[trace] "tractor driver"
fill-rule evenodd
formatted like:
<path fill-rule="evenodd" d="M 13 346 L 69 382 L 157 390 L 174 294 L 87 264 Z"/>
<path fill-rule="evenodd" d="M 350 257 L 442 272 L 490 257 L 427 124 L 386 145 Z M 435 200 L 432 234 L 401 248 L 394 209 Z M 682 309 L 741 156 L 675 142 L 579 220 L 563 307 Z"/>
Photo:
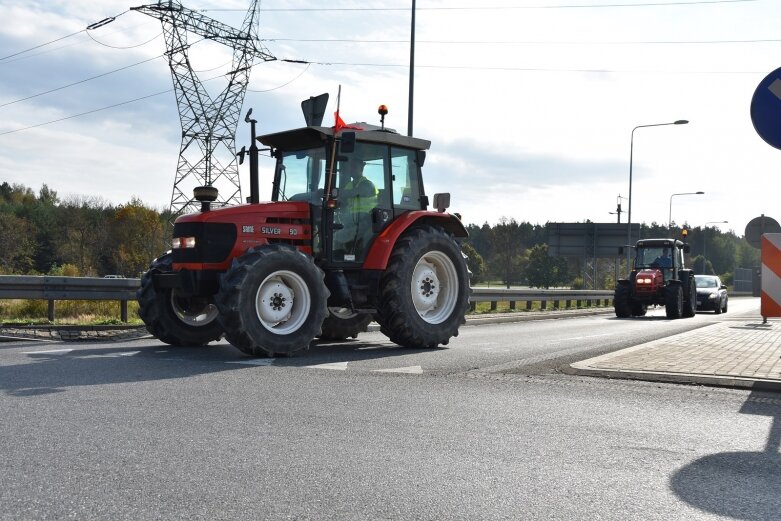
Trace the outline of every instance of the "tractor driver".
<path fill-rule="evenodd" d="M 669 255 L 669 251 L 668 248 L 663 248 L 661 256 L 658 257 L 652 262 L 662 268 L 672 268 L 672 260 Z"/>
<path fill-rule="evenodd" d="M 340 189 L 339 196 L 341 201 L 340 210 L 337 217 L 343 226 L 334 237 L 334 250 L 343 250 L 349 255 L 355 256 L 352 260 L 361 261 L 372 235 L 371 212 L 378 204 L 378 191 L 373 182 L 363 175 L 365 162 L 355 156 L 342 163 L 344 172 L 350 180 Z"/>

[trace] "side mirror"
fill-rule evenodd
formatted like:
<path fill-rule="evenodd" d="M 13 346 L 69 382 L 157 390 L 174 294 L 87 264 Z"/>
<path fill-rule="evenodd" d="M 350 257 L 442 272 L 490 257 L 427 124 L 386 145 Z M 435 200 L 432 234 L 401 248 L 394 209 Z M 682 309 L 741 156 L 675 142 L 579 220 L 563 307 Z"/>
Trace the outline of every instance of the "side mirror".
<path fill-rule="evenodd" d="M 434 195 L 433 204 L 437 211 L 441 213 L 445 211 L 450 205 L 450 193 L 438 193 Z"/>
<path fill-rule="evenodd" d="M 684 244 L 683 247 L 683 252 L 689 254 L 691 249 L 689 244 Z"/>
<path fill-rule="evenodd" d="M 355 150 L 356 134 L 353 130 L 349 132 L 342 132 L 341 136 L 340 153 L 351 153 Z"/>

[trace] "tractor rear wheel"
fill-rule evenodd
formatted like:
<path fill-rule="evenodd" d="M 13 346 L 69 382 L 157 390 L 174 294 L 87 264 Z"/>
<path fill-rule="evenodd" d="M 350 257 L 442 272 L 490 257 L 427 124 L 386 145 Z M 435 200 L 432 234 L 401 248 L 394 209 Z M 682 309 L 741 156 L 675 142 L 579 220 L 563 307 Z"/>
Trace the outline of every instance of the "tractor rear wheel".
<path fill-rule="evenodd" d="M 153 277 L 156 273 L 172 273 L 173 258 L 170 252 L 153 261 L 149 269 L 141 278 L 141 285 L 137 292 L 137 299 L 139 303 L 138 313 L 150 333 L 161 341 L 174 346 L 200 346 L 222 337 L 223 330 L 218 320 L 218 311 L 211 298 L 205 297 L 185 297 L 178 295 L 176 289 L 155 289 Z"/>
<path fill-rule="evenodd" d="M 234 260 L 232 266 L 222 277 L 216 300 L 226 339 L 233 345 L 245 353 L 257 356 L 287 355 L 307 349 L 316 335 L 320 334 L 322 324 L 327 313 L 326 302 L 329 293 L 323 282 L 324 274 L 314 263 L 313 258 L 290 246 L 278 244 L 253 248 L 239 258 Z"/>
<path fill-rule="evenodd" d="M 689 318 L 695 316 L 696 312 L 696 306 L 697 302 L 696 298 L 696 283 L 692 274 L 689 278 L 689 284 L 687 284 L 687 294 L 683 300 L 683 304 L 682 317 Z"/>
<path fill-rule="evenodd" d="M 614 294 L 614 308 L 616 316 L 620 318 L 627 318 L 631 316 L 632 312 L 629 300 L 630 300 L 630 289 L 628 285 L 622 284 L 616 286 Z"/>
<path fill-rule="evenodd" d="M 447 345 L 451 337 L 457 336 L 460 325 L 464 323 L 469 304 L 470 289 L 468 268 L 463 254 L 454 238 L 443 230 L 433 226 L 427 225 L 413 228 L 400 237 L 395 245 L 380 284 L 380 303 L 376 317 L 382 332 L 394 342 L 402 346 L 416 348 L 434 348 L 440 344 Z"/>
<path fill-rule="evenodd" d="M 681 318 L 683 311 L 683 292 L 680 284 L 669 284 L 665 291 L 665 306 L 667 318 L 674 319 Z"/>
<path fill-rule="evenodd" d="M 368 325 L 372 320 L 372 314 L 362 314 L 356 313 L 346 308 L 329 308 L 329 313 L 322 325 L 322 331 L 319 336 L 320 339 L 327 340 L 345 340 L 348 338 L 357 338 L 359 333 L 367 331 Z"/>

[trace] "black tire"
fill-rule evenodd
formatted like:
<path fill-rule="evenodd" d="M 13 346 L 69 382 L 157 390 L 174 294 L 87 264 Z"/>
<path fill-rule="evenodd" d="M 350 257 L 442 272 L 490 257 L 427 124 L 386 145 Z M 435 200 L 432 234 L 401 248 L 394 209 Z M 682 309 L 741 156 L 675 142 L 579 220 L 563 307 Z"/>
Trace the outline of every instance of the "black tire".
<path fill-rule="evenodd" d="M 226 339 L 233 345 L 247 354 L 258 356 L 288 355 L 308 348 L 312 340 L 319 334 L 327 312 L 326 303 L 329 293 L 323 282 L 324 274 L 314 263 L 313 258 L 286 244 L 262 246 L 250 249 L 242 256 L 234 260 L 231 267 L 222 277 L 219 291 L 215 299 L 220 312 L 219 319 L 224 329 Z"/>
<path fill-rule="evenodd" d="M 465 257 L 453 237 L 440 228 L 426 225 L 412 228 L 397 240 L 380 283 L 380 303 L 376 318 L 384 334 L 398 345 L 414 348 L 434 348 L 441 344 L 446 346 L 451 338 L 458 335 L 458 329 L 465 321 L 465 315 L 469 307 L 470 281 Z"/>
<path fill-rule="evenodd" d="M 322 330 L 318 338 L 325 340 L 345 340 L 349 338 L 357 338 L 359 333 L 366 332 L 368 328 L 368 324 L 372 321 L 372 315 L 354 313 L 349 310 L 330 310 L 322 325 Z"/>
<path fill-rule="evenodd" d="M 615 288 L 614 295 L 614 307 L 615 313 L 618 318 L 629 318 L 632 314 L 632 309 L 630 305 L 630 287 L 625 284 L 620 284 Z"/>
<path fill-rule="evenodd" d="M 221 338 L 223 330 L 218 320 L 218 310 L 211 298 L 197 297 L 182 298 L 178 296 L 175 289 L 158 290 L 154 287 L 153 274 L 172 272 L 172 254 L 168 253 L 153 261 L 149 269 L 141 278 L 141 285 L 136 294 L 139 305 L 138 313 L 150 334 L 163 342 L 175 346 L 200 346 Z"/>
<path fill-rule="evenodd" d="M 674 319 L 681 318 L 683 311 L 683 294 L 682 287 L 678 284 L 671 284 L 667 286 L 665 296 L 665 306 L 667 318 Z"/>
<path fill-rule="evenodd" d="M 631 312 L 632 316 L 639 316 L 641 317 L 647 315 L 647 305 L 640 303 L 632 303 L 631 308 Z"/>
<path fill-rule="evenodd" d="M 714 303 L 714 314 L 721 314 L 723 309 L 721 302 L 720 301 Z"/>
<path fill-rule="evenodd" d="M 695 316 L 696 312 L 696 307 L 697 303 L 696 296 L 696 284 L 693 275 L 690 275 L 688 279 L 689 280 L 688 287 L 688 295 L 683 299 L 683 303 L 682 316 L 688 318 Z"/>
<path fill-rule="evenodd" d="M 723 307 L 722 308 L 722 312 L 725 313 L 727 312 L 728 308 L 728 298 L 729 297 L 725 298 Z"/>

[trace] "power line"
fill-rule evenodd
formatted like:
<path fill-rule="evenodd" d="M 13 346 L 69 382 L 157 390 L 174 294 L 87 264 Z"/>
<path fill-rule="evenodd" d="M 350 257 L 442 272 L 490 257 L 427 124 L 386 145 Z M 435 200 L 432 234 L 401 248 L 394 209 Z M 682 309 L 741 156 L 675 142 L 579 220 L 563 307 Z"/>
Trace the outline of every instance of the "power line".
<path fill-rule="evenodd" d="M 450 7 L 417 7 L 416 11 L 484 11 L 507 10 L 554 9 L 603 8 L 684 6 L 691 5 L 740 3 L 755 2 L 759 0 L 680 0 L 682 1 L 634 3 L 630 4 L 624 3 L 576 4 L 535 5 L 517 6 L 488 6 L 472 7 L 468 6 Z M 261 12 L 382 12 L 395 11 L 408 12 L 410 7 L 390 7 L 386 8 L 364 7 L 356 7 L 352 8 L 260 8 Z M 201 12 L 220 12 L 241 11 L 241 9 L 219 8 L 197 10 Z"/>
<path fill-rule="evenodd" d="M 91 29 L 95 29 L 108 24 L 114 21 L 119 17 L 127 13 L 127 10 L 117 15 L 108 17 L 87 26 L 86 28 L 49 41 L 29 48 L 21 51 L 16 52 L 6 56 L 0 57 L 0 61 L 20 55 L 31 51 L 74 36 L 83 32 L 86 32 Z"/>
<path fill-rule="evenodd" d="M 99 78 L 149 62 L 163 57 L 165 55 L 160 55 L 110 71 L 94 76 L 65 85 L 41 92 L 22 98 L 0 104 L 0 108 L 17 103 L 55 92 L 61 90 Z"/>
<path fill-rule="evenodd" d="M 32 125 L 25 127 L 4 132 L 0 132 L 0 136 L 6 135 L 31 129 L 59 122 L 79 117 L 114 108 L 132 103 L 160 95 L 172 92 L 173 88 L 168 90 L 155 93 L 103 107 L 84 112 L 37 124 Z"/>
<path fill-rule="evenodd" d="M 468 41 L 446 40 L 416 40 L 416 44 L 490 45 L 652 45 L 661 44 L 665 45 L 712 44 L 773 43 L 781 42 L 781 39 L 770 39 L 728 40 L 693 40 L 625 41 L 563 41 L 541 40 L 508 41 L 472 40 Z M 339 39 L 340 38 L 311 39 L 281 38 L 267 38 L 260 41 L 269 42 L 291 42 L 314 43 L 366 43 L 389 44 L 410 44 L 409 39 L 389 40 Z"/>

